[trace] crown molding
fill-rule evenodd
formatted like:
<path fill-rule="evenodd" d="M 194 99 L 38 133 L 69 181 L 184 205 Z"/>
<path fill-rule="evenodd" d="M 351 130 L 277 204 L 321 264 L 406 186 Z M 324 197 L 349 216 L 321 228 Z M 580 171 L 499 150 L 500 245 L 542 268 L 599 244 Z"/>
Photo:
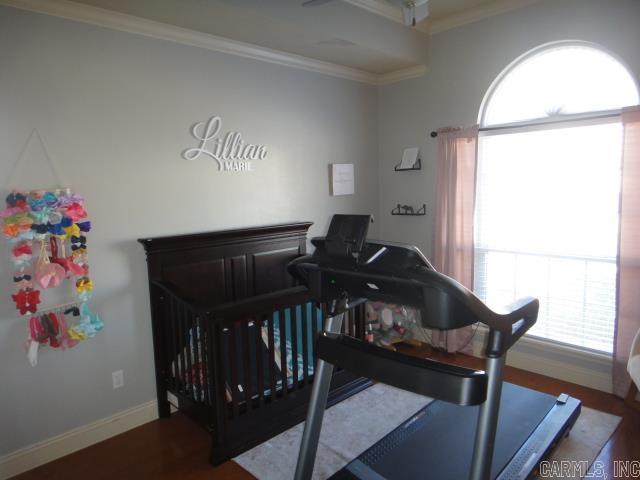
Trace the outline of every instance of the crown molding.
<path fill-rule="evenodd" d="M 127 32 L 224 53 L 333 76 L 377 86 L 379 75 L 364 71 L 298 55 L 275 50 L 218 36 L 195 31 L 109 10 L 65 0 L 0 0 L 0 4 L 16 8 Z"/>
<path fill-rule="evenodd" d="M 381 74 L 378 76 L 377 85 L 383 86 L 401 81 L 419 77 L 423 76 L 427 71 L 427 67 L 424 65 L 417 65 L 385 74 Z"/>
<path fill-rule="evenodd" d="M 494 2 L 465 10 L 459 13 L 448 16 L 438 20 L 428 21 L 418 27 L 422 30 L 435 34 L 439 33 L 488 18 L 522 8 L 540 1 L 541 0 L 496 0 Z"/>
<path fill-rule="evenodd" d="M 376 74 L 336 64 L 276 50 L 184 28 L 67 0 L 0 0 L 0 5 L 12 7 L 37 13 L 49 15 L 98 26 L 210 50 L 313 72 L 373 85 L 383 85 L 419 76 L 426 72 L 426 66 L 420 65 L 384 74 Z M 352 3 L 370 4 L 373 0 L 346 0 Z"/>

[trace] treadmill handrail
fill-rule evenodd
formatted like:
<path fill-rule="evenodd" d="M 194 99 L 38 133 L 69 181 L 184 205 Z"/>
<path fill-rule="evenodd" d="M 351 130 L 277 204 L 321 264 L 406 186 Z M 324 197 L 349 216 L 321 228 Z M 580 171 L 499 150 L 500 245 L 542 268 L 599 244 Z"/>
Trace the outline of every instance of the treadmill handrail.
<path fill-rule="evenodd" d="M 402 283 L 416 287 L 429 288 L 437 288 L 441 290 L 446 290 L 448 294 L 454 292 L 465 305 L 477 316 L 479 321 L 494 329 L 510 335 L 517 335 L 516 340 L 530 328 L 535 322 L 539 308 L 539 301 L 532 297 L 523 297 L 497 311 L 491 309 L 473 293 L 454 279 L 438 272 L 427 268 L 417 269 L 411 272 L 412 277 L 402 277 L 391 274 L 383 274 L 370 271 L 360 271 L 357 266 L 353 269 L 345 269 L 333 267 L 327 267 L 311 262 L 301 262 L 296 264 L 296 268 L 362 278 L 371 280 L 371 282 L 392 280 L 397 283 Z M 513 326 L 522 319 L 526 323 L 514 331 Z M 427 279 L 429 284 L 424 284 Z"/>
<path fill-rule="evenodd" d="M 484 371 L 471 369 L 407 355 L 376 346 L 343 334 L 323 332 L 318 338 L 317 349 L 318 357 L 324 361 L 354 373 L 404 390 L 464 406 L 481 404 L 486 398 L 488 377 Z"/>

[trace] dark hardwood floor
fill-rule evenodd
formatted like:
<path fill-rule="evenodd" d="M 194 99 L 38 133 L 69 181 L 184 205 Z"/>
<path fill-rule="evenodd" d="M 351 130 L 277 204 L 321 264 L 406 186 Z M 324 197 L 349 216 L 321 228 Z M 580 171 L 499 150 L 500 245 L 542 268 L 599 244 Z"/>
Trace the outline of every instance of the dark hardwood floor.
<path fill-rule="evenodd" d="M 85 479 L 100 480 L 129 479 L 183 479 L 187 480 L 206 479 L 248 480 L 255 478 L 232 461 L 215 468 L 208 465 L 209 435 L 180 414 L 174 414 L 170 419 L 154 421 L 18 476 L 18 480 L 47 479 Z M 582 400 L 584 406 L 614 414 L 623 417 L 620 425 L 596 458 L 605 465 L 604 475 L 590 478 L 614 479 L 613 461 L 618 460 L 640 460 L 640 412 L 627 406 L 622 399 L 599 391 L 507 366 L 505 379 L 510 382 L 556 395 L 564 392 Z M 453 355 L 434 352 L 427 347 L 402 347 L 403 351 L 415 355 L 428 356 L 443 361 L 482 369 L 482 360 L 463 355 Z"/>

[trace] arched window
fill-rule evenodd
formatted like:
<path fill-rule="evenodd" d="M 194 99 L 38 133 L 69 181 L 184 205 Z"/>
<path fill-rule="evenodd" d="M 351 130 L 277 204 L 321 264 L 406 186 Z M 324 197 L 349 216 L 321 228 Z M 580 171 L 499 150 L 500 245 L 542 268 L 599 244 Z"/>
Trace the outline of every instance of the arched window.
<path fill-rule="evenodd" d="M 526 54 L 507 68 L 489 89 L 480 112 L 481 135 L 479 145 L 475 222 L 475 291 L 488 303 L 507 303 L 525 295 L 537 296 L 542 302 L 538 322 L 531 331 L 531 335 L 586 348 L 612 352 L 615 315 L 616 267 L 622 136 L 620 113 L 622 107 L 639 103 L 638 88 L 626 67 L 614 56 L 590 43 L 566 42 L 544 46 Z"/>

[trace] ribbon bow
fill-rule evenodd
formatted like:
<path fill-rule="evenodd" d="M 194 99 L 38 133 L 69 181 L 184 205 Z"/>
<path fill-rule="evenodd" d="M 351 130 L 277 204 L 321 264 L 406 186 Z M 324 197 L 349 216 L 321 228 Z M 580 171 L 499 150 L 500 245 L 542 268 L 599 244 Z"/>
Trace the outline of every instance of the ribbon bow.
<path fill-rule="evenodd" d="M 38 290 L 28 289 L 22 289 L 15 294 L 12 295 L 12 298 L 16 304 L 16 307 L 19 311 L 21 315 L 25 315 L 27 312 L 34 313 L 37 311 L 37 306 L 40 302 L 40 293 Z"/>

